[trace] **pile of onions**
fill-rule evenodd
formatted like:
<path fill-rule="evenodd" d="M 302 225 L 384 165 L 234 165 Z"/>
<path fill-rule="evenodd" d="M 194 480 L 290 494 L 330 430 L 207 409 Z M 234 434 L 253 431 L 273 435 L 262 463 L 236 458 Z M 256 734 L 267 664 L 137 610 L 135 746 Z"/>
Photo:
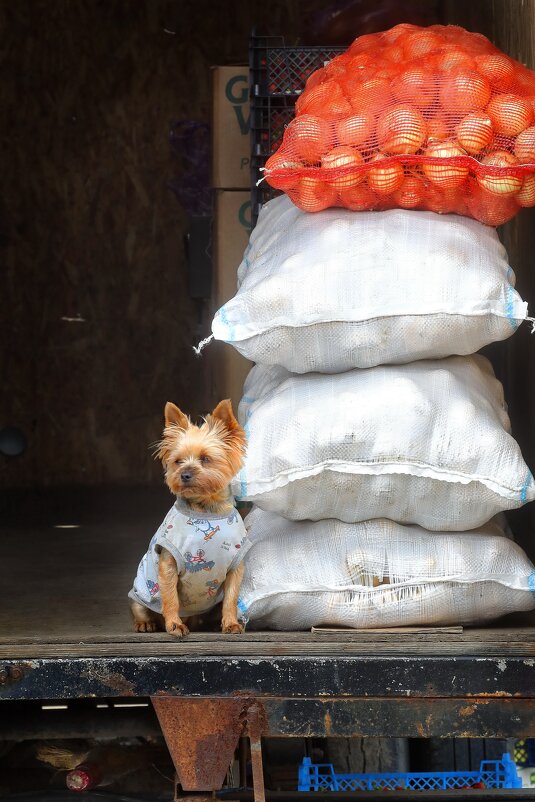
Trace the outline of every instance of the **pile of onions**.
<path fill-rule="evenodd" d="M 287 192 L 299 208 L 312 212 L 337 205 L 356 211 L 399 207 L 469 215 L 495 226 L 510 218 L 522 207 L 535 205 L 535 74 L 498 50 L 484 37 L 455 26 L 432 26 L 426 29 L 404 23 L 382 33 L 359 36 L 346 52 L 312 74 L 296 104 L 296 115 L 285 131 L 280 148 L 266 162 L 265 177 L 274 188 Z"/>

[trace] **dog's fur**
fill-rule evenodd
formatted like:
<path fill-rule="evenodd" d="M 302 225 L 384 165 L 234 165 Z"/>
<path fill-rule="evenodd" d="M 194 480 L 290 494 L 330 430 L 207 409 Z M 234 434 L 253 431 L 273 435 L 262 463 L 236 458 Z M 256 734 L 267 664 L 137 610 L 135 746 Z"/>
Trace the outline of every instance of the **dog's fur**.
<path fill-rule="evenodd" d="M 195 425 L 177 406 L 170 402 L 165 405 L 165 426 L 162 439 L 157 445 L 157 456 L 162 460 L 166 483 L 172 493 L 184 499 L 191 508 L 192 513 L 207 513 L 223 515 L 231 512 L 234 505 L 230 490 L 230 481 L 240 468 L 245 454 L 246 438 L 244 431 L 235 418 L 230 400 L 220 402 L 200 426 Z M 178 590 L 180 580 L 175 559 L 165 548 L 161 551 L 158 578 L 162 604 L 162 615 L 157 614 L 136 601 L 130 601 L 136 632 L 148 632 L 163 629 L 179 638 L 189 633 L 188 625 L 180 618 Z M 221 628 L 224 633 L 240 633 L 244 630 L 237 618 L 237 601 L 244 568 L 243 562 L 227 574 L 224 585 Z"/>

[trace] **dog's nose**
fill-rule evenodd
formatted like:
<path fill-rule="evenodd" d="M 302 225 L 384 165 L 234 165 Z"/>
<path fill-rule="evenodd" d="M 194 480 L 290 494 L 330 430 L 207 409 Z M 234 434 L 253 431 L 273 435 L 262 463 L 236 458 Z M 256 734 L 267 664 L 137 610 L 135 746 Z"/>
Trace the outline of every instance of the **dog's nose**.
<path fill-rule="evenodd" d="M 181 473 L 181 480 L 185 483 L 190 482 L 193 477 L 193 476 L 192 472 L 186 471 L 185 471 Z"/>

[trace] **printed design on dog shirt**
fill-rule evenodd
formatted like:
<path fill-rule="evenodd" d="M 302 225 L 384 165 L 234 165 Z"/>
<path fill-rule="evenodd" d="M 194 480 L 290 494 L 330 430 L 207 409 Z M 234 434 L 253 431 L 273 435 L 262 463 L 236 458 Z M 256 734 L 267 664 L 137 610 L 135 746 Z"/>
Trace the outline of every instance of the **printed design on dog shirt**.
<path fill-rule="evenodd" d="M 188 552 L 184 553 L 185 568 L 186 572 L 197 573 L 195 572 L 211 570 L 215 566 L 215 561 L 207 561 L 204 559 L 205 553 L 201 548 L 196 552 L 195 556 Z"/>
<path fill-rule="evenodd" d="M 158 566 L 162 547 L 167 549 L 176 560 L 179 574 L 179 614 L 184 617 L 209 610 L 222 600 L 226 574 L 240 564 L 251 545 L 242 518 L 234 508 L 229 515 L 221 516 L 205 514 L 196 518 L 183 500 L 178 498 L 150 542 L 148 551 L 140 562 L 130 597 L 156 612 L 161 612 L 161 597 L 158 582 Z"/>
<path fill-rule="evenodd" d="M 216 595 L 218 587 L 220 586 L 220 582 L 217 580 L 209 580 L 205 583 L 207 587 L 207 598 L 211 598 Z"/>
<path fill-rule="evenodd" d="M 147 578 L 146 583 L 147 587 L 152 598 L 155 594 L 159 592 L 159 584 Z"/>

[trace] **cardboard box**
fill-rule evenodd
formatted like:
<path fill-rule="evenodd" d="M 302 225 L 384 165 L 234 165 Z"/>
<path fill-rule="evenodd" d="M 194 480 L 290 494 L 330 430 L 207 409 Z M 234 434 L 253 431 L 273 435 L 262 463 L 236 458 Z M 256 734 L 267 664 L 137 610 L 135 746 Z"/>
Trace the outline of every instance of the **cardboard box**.
<path fill-rule="evenodd" d="M 226 189 L 250 189 L 250 121 L 249 98 L 249 67 L 212 67 L 213 102 L 212 121 L 212 138 L 213 150 L 212 183 L 215 188 Z"/>
<path fill-rule="evenodd" d="M 237 288 L 237 271 L 248 243 L 251 227 L 251 200 L 249 192 L 239 191 L 217 191 L 216 196 L 214 226 L 214 311 L 235 295 Z M 231 398 L 235 413 L 243 393 L 243 382 L 253 364 L 238 353 L 232 346 L 225 343 L 214 341 L 210 347 L 214 368 L 214 399 Z"/>

